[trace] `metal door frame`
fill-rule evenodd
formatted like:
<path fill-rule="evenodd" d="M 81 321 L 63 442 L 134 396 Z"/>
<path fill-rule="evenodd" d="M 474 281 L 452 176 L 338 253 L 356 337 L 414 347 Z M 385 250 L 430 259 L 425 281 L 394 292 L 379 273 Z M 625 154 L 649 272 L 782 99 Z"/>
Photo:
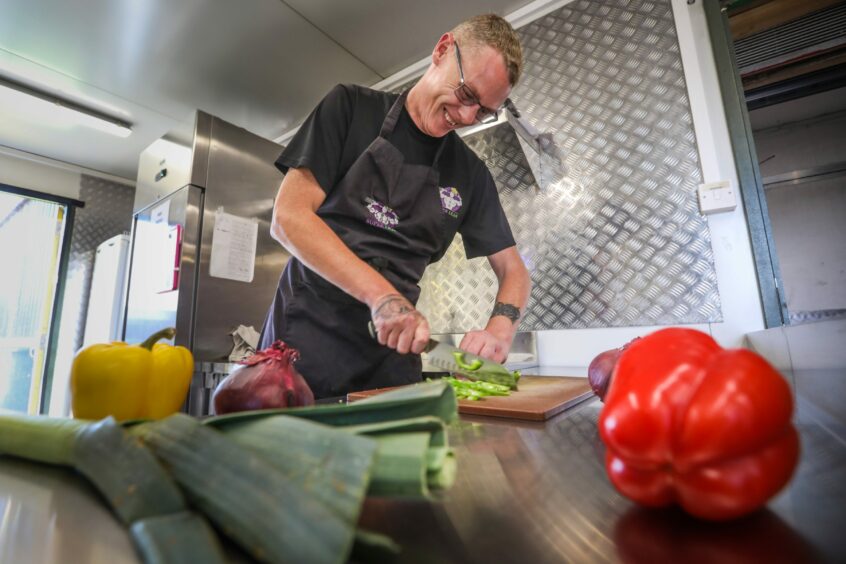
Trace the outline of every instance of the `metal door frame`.
<path fill-rule="evenodd" d="M 782 290 L 783 286 L 757 155 L 746 102 L 725 10 L 718 1 L 702 0 L 713 52 L 739 183 L 739 187 L 749 230 L 752 250 L 766 328 L 786 325 L 789 319 L 786 301 Z"/>

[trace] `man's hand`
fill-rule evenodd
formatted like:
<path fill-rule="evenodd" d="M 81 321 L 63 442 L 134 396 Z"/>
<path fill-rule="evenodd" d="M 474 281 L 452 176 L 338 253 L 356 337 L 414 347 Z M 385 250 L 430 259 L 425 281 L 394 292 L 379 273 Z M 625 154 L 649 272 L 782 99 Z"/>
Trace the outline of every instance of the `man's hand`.
<path fill-rule="evenodd" d="M 516 248 L 512 246 L 487 257 L 497 278 L 499 286 L 493 311 L 484 330 L 477 330 L 466 333 L 460 344 L 460 348 L 470 353 L 501 363 L 506 360 L 520 319 L 521 311 L 526 305 L 529 295 L 531 284 L 529 274 Z"/>
<path fill-rule="evenodd" d="M 423 315 L 405 298 L 399 294 L 390 294 L 377 301 L 371 309 L 371 317 L 377 333 L 379 343 L 393 349 L 402 354 L 410 352 L 420 354 L 428 343 L 430 332 L 428 323 Z"/>
<path fill-rule="evenodd" d="M 476 330 L 466 333 L 459 346 L 459 348 L 465 351 L 491 360 L 498 363 L 502 363 L 506 360 L 511 344 L 510 340 L 502 339 L 497 337 L 487 330 Z"/>

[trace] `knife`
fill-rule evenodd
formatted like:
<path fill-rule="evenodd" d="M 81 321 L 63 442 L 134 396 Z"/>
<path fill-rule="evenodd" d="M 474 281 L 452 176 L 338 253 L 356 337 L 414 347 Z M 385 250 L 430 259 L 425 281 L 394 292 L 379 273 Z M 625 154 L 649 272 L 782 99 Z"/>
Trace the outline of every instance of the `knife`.
<path fill-rule="evenodd" d="M 519 376 L 515 373 L 510 371 L 501 364 L 465 351 L 457 347 L 430 338 L 423 352 L 426 356 L 429 363 L 447 372 L 459 374 L 471 380 L 480 380 L 516 388 L 516 383 Z M 372 337 L 376 338 L 375 328 L 371 320 L 367 326 Z"/>

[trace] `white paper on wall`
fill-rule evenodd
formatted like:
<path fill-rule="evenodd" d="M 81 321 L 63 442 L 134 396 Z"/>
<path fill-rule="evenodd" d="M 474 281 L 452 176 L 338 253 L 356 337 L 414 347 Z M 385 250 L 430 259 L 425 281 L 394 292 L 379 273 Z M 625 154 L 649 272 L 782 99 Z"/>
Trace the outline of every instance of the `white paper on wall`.
<path fill-rule="evenodd" d="M 248 283 L 253 281 L 256 252 L 258 227 L 256 220 L 239 217 L 219 210 L 215 213 L 215 219 L 212 242 L 209 274 L 213 277 L 229 279 Z"/>

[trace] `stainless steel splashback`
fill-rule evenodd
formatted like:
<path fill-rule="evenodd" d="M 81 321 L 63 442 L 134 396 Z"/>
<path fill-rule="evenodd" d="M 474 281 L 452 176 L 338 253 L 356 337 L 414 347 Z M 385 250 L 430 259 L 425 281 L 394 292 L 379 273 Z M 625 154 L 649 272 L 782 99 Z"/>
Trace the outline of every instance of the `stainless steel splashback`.
<path fill-rule="evenodd" d="M 260 330 L 277 286 L 278 278 L 289 256 L 269 235 L 273 202 L 283 175 L 273 165 L 283 147 L 204 112 L 197 112 L 193 134 L 186 136 L 184 131 L 171 133 L 153 144 L 141 155 L 134 224 L 125 334 L 129 341 L 139 341 L 154 330 L 173 324 L 177 329 L 176 343 L 190 347 L 197 361 L 209 362 L 226 360 L 233 346 L 230 334 L 239 325 L 250 325 Z M 219 211 L 256 222 L 258 231 L 253 280 L 246 282 L 210 276 L 210 263 L 216 215 Z M 147 272 L 161 250 L 150 233 L 156 210 L 167 211 L 167 227 L 181 225 L 182 245 L 178 265 L 179 277 L 177 290 L 161 292 Z"/>
<path fill-rule="evenodd" d="M 687 92 L 670 1 L 575 0 L 518 30 L 524 50 L 524 74 L 511 97 L 530 124 L 554 143 L 561 156 L 560 162 L 542 158 L 505 123 L 464 137 L 491 169 L 520 251 L 532 274 L 533 293 L 520 329 L 524 331 L 552 329 L 716 322 L 722 318 L 708 224 L 697 208 L 696 187 L 702 180 Z M 419 306 L 437 333 L 460 333 L 484 324 L 494 302 L 497 282 L 485 259 L 465 260 L 459 237 L 441 261 L 426 269 Z"/>

